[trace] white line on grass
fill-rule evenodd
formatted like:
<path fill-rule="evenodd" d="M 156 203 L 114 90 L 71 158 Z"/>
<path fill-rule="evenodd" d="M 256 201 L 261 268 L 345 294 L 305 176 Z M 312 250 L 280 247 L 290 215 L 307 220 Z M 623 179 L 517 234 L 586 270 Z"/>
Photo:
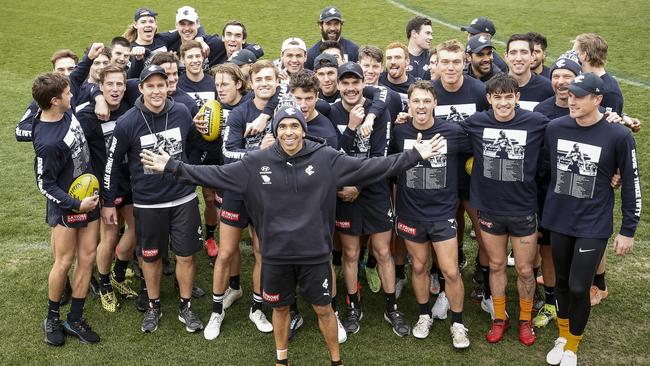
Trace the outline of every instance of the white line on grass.
<path fill-rule="evenodd" d="M 451 29 L 460 30 L 460 26 L 455 24 L 449 23 L 433 16 L 432 15 L 423 13 L 415 9 L 409 7 L 399 2 L 392 0 L 387 0 L 387 2 L 401 9 L 411 13 L 415 15 L 423 16 L 429 18 L 433 22 Z M 630 85 L 650 90 L 650 85 L 640 81 L 631 80 L 614 75 L 610 73 L 617 80 Z M 505 42 L 495 39 L 493 39 L 494 42 L 503 45 L 507 44 Z"/>

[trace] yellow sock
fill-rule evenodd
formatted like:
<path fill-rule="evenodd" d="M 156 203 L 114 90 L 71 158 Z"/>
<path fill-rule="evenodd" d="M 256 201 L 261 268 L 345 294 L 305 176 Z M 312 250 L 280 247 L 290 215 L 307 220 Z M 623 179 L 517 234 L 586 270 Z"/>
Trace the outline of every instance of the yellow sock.
<path fill-rule="evenodd" d="M 569 331 L 569 319 L 567 318 L 560 318 L 559 315 L 556 319 L 559 332 L 559 336 L 564 338 L 568 340 L 570 332 Z"/>
<path fill-rule="evenodd" d="M 506 318 L 506 298 L 507 297 L 503 296 L 498 297 L 492 296 L 493 302 L 494 307 L 495 319 L 505 320 Z"/>
<path fill-rule="evenodd" d="M 568 350 L 575 352 L 573 353 L 577 353 L 577 350 L 582 338 L 582 335 L 574 335 L 569 332 L 567 339 L 567 343 L 564 348 L 566 352 Z"/>
<path fill-rule="evenodd" d="M 520 297 L 519 300 L 520 309 L 519 320 L 524 321 L 530 321 L 532 317 L 531 312 L 532 314 L 533 303 L 532 299 L 525 299 Z"/>

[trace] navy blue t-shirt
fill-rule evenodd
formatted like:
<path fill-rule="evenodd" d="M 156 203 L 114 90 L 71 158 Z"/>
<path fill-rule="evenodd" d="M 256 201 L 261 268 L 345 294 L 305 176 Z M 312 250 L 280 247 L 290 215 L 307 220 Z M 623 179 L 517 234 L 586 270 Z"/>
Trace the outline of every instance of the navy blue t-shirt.
<path fill-rule="evenodd" d="M 216 100 L 216 90 L 214 78 L 208 74 L 204 74 L 204 78 L 197 82 L 190 80 L 185 73 L 179 77 L 177 88 L 179 88 L 186 92 L 196 103 L 199 108 L 209 100 Z"/>
<path fill-rule="evenodd" d="M 389 81 L 387 72 L 383 71 L 381 74 L 379 80 L 379 85 L 383 86 L 395 92 L 399 95 L 402 105 L 402 110 L 407 110 L 408 106 L 408 97 L 407 93 L 410 86 L 412 84 L 416 81 L 412 75 L 408 74 L 407 80 L 403 83 L 399 84 L 394 84 Z"/>
<path fill-rule="evenodd" d="M 532 76 L 527 84 L 519 88 L 520 95 L 519 104 L 521 108 L 531 111 L 533 111 L 535 106 L 539 103 L 550 97 L 555 95 L 551 84 L 550 79 L 537 75 L 531 71 Z"/>
<path fill-rule="evenodd" d="M 338 150 L 339 146 L 338 141 L 338 133 L 332 122 L 327 117 L 320 113 L 319 112 L 315 118 L 307 122 L 307 134 L 312 136 L 321 138 L 325 140 L 328 146 Z"/>
<path fill-rule="evenodd" d="M 552 96 L 541 102 L 535 106 L 534 111 L 540 113 L 544 115 L 551 120 L 564 116 L 569 114 L 569 107 L 565 108 L 557 106 L 555 102 L 556 102 L 556 97 Z"/>
<path fill-rule="evenodd" d="M 617 81 L 609 74 L 606 73 L 601 76 L 603 83 L 603 99 L 601 103 L 601 107 L 610 108 L 619 115 L 622 115 L 623 109 L 624 99 L 619 85 Z"/>
<path fill-rule="evenodd" d="M 424 49 L 418 57 L 409 53 L 409 64 L 407 67 L 407 72 L 415 78 L 415 80 L 422 80 L 427 72 L 429 68 L 429 49 Z"/>
<path fill-rule="evenodd" d="M 489 105 L 486 98 L 486 89 L 484 84 L 480 81 L 476 79 L 464 76 L 462 85 L 459 90 L 452 92 L 445 90 L 440 80 L 432 81 L 437 97 L 437 105 L 434 112 L 436 117 L 449 120 L 460 121 L 478 112 L 489 109 Z"/>
<path fill-rule="evenodd" d="M 358 62 L 358 57 L 359 49 L 357 45 L 353 42 L 341 36 L 338 42 L 341 48 L 343 54 L 344 62 Z M 320 53 L 320 47 L 324 41 L 320 40 L 310 47 L 307 52 L 307 59 L 304 66 L 306 69 L 313 70 L 313 64 L 315 59 Z"/>

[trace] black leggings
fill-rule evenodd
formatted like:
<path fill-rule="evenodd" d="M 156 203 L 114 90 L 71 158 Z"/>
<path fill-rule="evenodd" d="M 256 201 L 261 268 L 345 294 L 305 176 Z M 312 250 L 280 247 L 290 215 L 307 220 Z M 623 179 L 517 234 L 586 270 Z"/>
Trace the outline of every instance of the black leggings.
<path fill-rule="evenodd" d="M 597 267 L 601 260 L 609 239 L 592 239 L 569 236 L 555 232 L 551 232 L 551 245 L 556 277 L 555 294 L 557 306 L 557 313 L 560 318 L 569 319 L 569 327 L 572 335 L 582 335 L 588 320 L 591 308 L 590 301 L 590 289 Z"/>

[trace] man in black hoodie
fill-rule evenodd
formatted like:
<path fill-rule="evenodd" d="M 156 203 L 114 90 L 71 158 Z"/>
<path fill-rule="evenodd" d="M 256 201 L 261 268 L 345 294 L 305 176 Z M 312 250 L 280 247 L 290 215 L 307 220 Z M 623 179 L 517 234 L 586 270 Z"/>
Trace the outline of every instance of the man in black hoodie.
<path fill-rule="evenodd" d="M 172 159 L 162 150 L 159 155 L 144 149 L 141 155 L 143 166 L 154 171 L 172 173 L 179 183 L 206 185 L 242 193 L 253 217 L 260 240 L 261 255 L 263 259 L 262 276 L 263 299 L 273 307 L 273 324 L 278 364 L 287 365 L 287 354 L 289 319 L 289 307 L 295 296 L 296 285 L 300 288 L 302 297 L 312 305 L 319 319 L 319 325 L 327 343 L 333 365 L 341 365 L 337 335 L 336 317 L 331 306 L 331 270 L 329 262 L 336 210 L 337 187 L 377 181 L 399 173 L 422 159 L 427 159 L 444 145 L 438 135 L 423 143 L 420 136 L 414 150 L 388 157 L 357 159 L 322 144 L 305 139 L 306 123 L 300 109 L 292 107 L 283 107 L 277 113 L 272 125 L 276 140 L 271 147 L 248 153 L 242 160 L 222 166 L 201 166 L 187 165 Z"/>

